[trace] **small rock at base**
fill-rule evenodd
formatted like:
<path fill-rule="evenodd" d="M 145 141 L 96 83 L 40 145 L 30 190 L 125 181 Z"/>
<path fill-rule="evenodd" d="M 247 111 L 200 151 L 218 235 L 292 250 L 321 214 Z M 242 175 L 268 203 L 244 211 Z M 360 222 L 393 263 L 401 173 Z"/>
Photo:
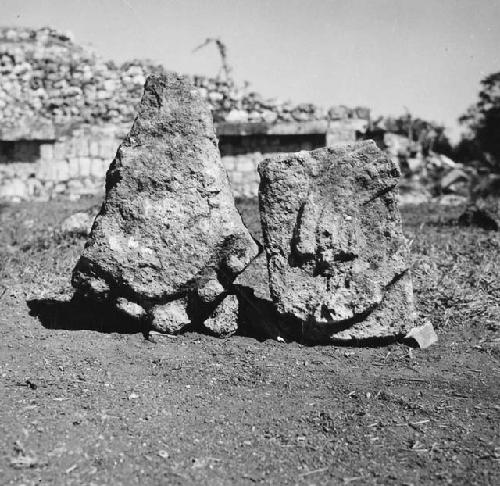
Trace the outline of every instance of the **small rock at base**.
<path fill-rule="evenodd" d="M 431 322 L 427 321 L 426 323 L 421 326 L 416 327 L 410 330 L 405 337 L 405 339 L 411 339 L 417 342 L 420 348 L 424 349 L 430 346 L 438 341 L 438 337 L 435 331 Z"/>
<path fill-rule="evenodd" d="M 161 305 L 155 306 L 150 312 L 152 320 L 152 327 L 157 331 L 170 334 L 175 334 L 181 331 L 188 326 L 191 322 L 186 310 L 187 304 L 186 300 L 180 299 Z"/>
<path fill-rule="evenodd" d="M 93 215 L 86 212 L 79 212 L 73 214 L 65 219 L 61 224 L 61 230 L 65 233 L 72 233 L 87 236 L 90 234 L 92 225 L 95 218 L 95 214 Z"/>
<path fill-rule="evenodd" d="M 205 320 L 204 327 L 216 336 L 220 337 L 232 335 L 238 330 L 238 298 L 234 295 L 228 295 L 214 310 L 207 320 Z"/>
<path fill-rule="evenodd" d="M 97 301 L 100 302 L 104 301 L 108 298 L 110 289 L 108 285 L 105 280 L 98 277 L 90 278 L 79 288 L 79 293 L 83 296 L 92 298 Z"/>
<path fill-rule="evenodd" d="M 145 315 L 145 311 L 142 306 L 136 303 L 130 301 L 125 298 L 121 297 L 116 300 L 116 308 L 121 312 L 132 318 L 137 319 L 142 319 Z"/>
<path fill-rule="evenodd" d="M 219 296 L 225 292 L 225 290 L 221 283 L 215 278 L 209 280 L 198 288 L 198 296 L 203 303 L 210 303 L 216 301 Z"/>

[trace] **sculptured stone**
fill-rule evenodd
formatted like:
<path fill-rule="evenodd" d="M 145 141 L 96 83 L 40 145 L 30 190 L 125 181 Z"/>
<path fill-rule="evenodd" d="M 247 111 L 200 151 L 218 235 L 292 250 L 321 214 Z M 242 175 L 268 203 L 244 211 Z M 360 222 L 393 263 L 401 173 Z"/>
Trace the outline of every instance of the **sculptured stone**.
<path fill-rule="evenodd" d="M 396 187 L 400 174 L 398 168 L 371 140 L 350 145 L 304 152 L 271 156 L 260 164 L 260 208 L 263 233 L 268 263 L 271 296 L 279 315 L 295 320 L 303 339 L 315 342 L 336 340 L 341 341 L 402 336 L 412 327 L 414 316 L 412 287 L 408 264 L 408 246 L 402 231 L 401 219 L 396 200 Z"/>

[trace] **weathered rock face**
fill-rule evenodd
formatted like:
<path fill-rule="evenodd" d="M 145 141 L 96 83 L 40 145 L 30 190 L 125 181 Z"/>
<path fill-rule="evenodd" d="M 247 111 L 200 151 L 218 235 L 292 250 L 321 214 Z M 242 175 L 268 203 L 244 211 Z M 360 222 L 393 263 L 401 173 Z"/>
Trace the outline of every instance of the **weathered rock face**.
<path fill-rule="evenodd" d="M 236 295 L 228 295 L 223 300 L 215 309 L 209 317 L 209 318 L 205 320 L 204 325 L 205 329 L 218 337 L 229 336 L 238 331 L 238 315 L 239 307 Z"/>
<path fill-rule="evenodd" d="M 81 257 L 74 270 L 72 283 L 79 292 L 96 299 L 116 302 L 123 313 L 132 308 L 134 316 L 141 314 L 133 304 L 141 305 L 151 320 L 154 328 L 166 332 L 177 332 L 194 320 L 203 318 L 203 312 L 209 313 L 223 297 L 232 281 L 258 253 L 258 247 L 245 227 L 235 206 L 225 170 L 221 162 L 210 111 L 200 94 L 186 79 L 175 74 L 152 76 L 148 78 L 138 114 L 128 135 L 120 146 L 107 174 L 105 200 Z"/>
<path fill-rule="evenodd" d="M 259 167 L 260 177 L 260 210 L 269 271 L 271 295 L 279 314 L 296 320 L 304 339 L 315 342 L 331 340 L 351 340 L 403 336 L 411 326 L 413 318 L 412 288 L 407 261 L 408 246 L 402 232 L 401 220 L 396 201 L 396 187 L 399 177 L 399 169 L 370 141 L 347 146 L 275 156 L 263 161 Z"/>

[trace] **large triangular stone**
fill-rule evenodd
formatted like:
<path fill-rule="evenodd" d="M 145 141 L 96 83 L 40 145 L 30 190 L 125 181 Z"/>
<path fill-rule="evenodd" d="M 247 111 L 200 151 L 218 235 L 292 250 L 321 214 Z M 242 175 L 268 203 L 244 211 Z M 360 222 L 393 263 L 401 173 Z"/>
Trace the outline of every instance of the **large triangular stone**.
<path fill-rule="evenodd" d="M 258 247 L 245 227 L 235 206 L 227 175 L 221 161 L 209 107 L 200 94 L 188 80 L 175 74 L 150 76 L 147 80 L 138 114 L 129 133 L 120 146 L 106 176 L 106 197 L 81 257 L 74 269 L 72 283 L 79 293 L 98 300 L 113 303 L 122 311 L 133 309 L 134 316 L 148 316 L 154 328 L 166 332 L 176 332 L 209 314 L 224 297 L 232 281 L 258 253 Z"/>

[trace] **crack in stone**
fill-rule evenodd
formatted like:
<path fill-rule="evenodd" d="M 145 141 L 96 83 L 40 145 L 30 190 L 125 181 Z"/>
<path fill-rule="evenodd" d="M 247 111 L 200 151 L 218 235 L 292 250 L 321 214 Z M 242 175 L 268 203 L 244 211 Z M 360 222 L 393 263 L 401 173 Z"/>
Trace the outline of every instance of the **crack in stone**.
<path fill-rule="evenodd" d="M 397 183 L 386 187 L 377 192 L 371 197 L 367 200 L 362 203 L 363 206 L 368 204 L 381 197 L 388 193 L 397 187 Z"/>

